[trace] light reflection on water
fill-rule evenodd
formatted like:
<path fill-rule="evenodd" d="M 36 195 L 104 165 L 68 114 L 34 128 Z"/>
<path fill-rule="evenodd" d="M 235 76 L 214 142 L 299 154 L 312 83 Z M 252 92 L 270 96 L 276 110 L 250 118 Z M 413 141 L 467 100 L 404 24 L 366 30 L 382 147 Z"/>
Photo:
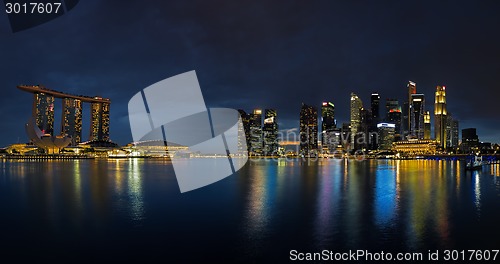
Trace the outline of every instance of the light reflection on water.
<path fill-rule="evenodd" d="M 314 210 L 311 229 L 314 247 L 323 248 L 329 245 L 340 245 L 346 248 L 359 248 L 360 245 L 375 246 L 376 242 L 365 242 L 369 240 L 398 245 L 403 248 L 416 250 L 433 246 L 447 248 L 468 242 L 455 238 L 463 231 L 465 220 L 470 221 L 479 221 L 482 204 L 482 178 L 486 178 L 491 185 L 487 186 L 490 192 L 494 187 L 496 192 L 493 197 L 499 196 L 496 176 L 492 179 L 487 167 L 483 172 L 464 172 L 464 164 L 459 161 L 402 160 L 370 160 L 362 162 L 330 160 L 307 165 L 305 161 L 299 170 L 286 175 L 287 181 L 301 185 L 301 192 L 284 192 L 285 196 L 301 196 L 304 201 L 311 201 L 308 196 L 311 192 L 315 196 L 313 203 Z M 282 202 L 272 195 L 278 189 L 273 181 L 274 177 L 282 175 L 270 169 L 264 170 L 259 166 L 248 166 L 245 176 L 251 178 L 252 183 L 248 195 L 248 208 L 252 213 L 249 218 L 250 223 L 266 223 L 262 225 L 251 225 L 250 234 L 268 238 L 263 234 L 269 234 L 272 223 L 289 226 L 290 219 L 263 220 L 273 219 L 277 214 L 274 204 Z M 253 243 L 258 244 L 264 242 L 258 239 Z M 283 198 L 285 203 L 290 199 Z"/>
<path fill-rule="evenodd" d="M 238 255 L 250 257 L 269 255 L 278 252 L 282 255 L 292 248 L 316 250 L 373 248 L 382 249 L 417 250 L 443 248 L 456 248 L 473 243 L 478 246 L 487 246 L 493 238 L 500 236 L 498 229 L 492 229 L 492 223 L 497 223 L 500 209 L 500 164 L 495 164 L 475 172 L 464 171 L 464 163 L 455 161 L 397 160 L 368 160 L 363 162 L 342 160 L 321 160 L 317 162 L 305 162 L 298 160 L 251 160 L 239 173 L 207 187 L 184 194 L 180 193 L 169 162 L 137 159 L 45 161 L 40 162 L 4 161 L 0 162 L 0 209 L 11 217 L 0 220 L 11 225 L 19 219 L 26 222 L 25 232 L 48 237 L 58 234 L 66 239 L 67 234 L 85 236 L 110 233 L 115 236 L 129 232 L 131 228 L 148 239 L 157 236 L 159 242 L 167 237 L 181 250 L 191 244 L 193 238 L 183 240 L 184 235 L 196 226 L 196 239 L 209 245 L 219 239 Z M 129 244 L 128 239 L 110 237 L 108 242 Z M 144 247 L 159 245 L 144 240 Z M 225 209 L 221 204 L 232 207 Z"/>

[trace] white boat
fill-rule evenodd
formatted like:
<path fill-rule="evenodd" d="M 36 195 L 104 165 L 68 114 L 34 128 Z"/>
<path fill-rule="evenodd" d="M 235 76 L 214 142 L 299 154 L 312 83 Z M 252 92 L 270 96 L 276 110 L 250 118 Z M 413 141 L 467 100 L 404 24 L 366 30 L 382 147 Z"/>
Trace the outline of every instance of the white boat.
<path fill-rule="evenodd" d="M 474 170 L 481 169 L 483 165 L 483 163 L 482 156 L 474 156 L 474 158 L 470 160 L 467 161 L 466 166 L 466 170 Z"/>

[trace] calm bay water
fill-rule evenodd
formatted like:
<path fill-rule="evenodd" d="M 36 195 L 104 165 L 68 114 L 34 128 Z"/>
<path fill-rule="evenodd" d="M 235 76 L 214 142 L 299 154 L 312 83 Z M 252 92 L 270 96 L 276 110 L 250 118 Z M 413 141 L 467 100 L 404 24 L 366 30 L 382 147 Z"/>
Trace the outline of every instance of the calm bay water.
<path fill-rule="evenodd" d="M 25 162 L 6 160 L 0 161 L 0 251 L 3 258 L 30 259 L 37 260 L 48 259 L 67 262 L 74 260 L 157 260 L 161 261 L 224 260 L 259 262 L 266 260 L 288 261 L 290 250 L 307 251 L 320 251 L 325 249 L 341 252 L 351 249 L 383 250 L 387 252 L 425 252 L 438 249 L 500 249 L 500 165 L 485 166 L 481 172 L 464 172 L 464 164 L 457 161 L 431 161 L 417 160 L 401 161 L 385 160 L 349 161 L 327 160 L 315 162 L 292 161 L 252 160 L 236 174 L 217 183 L 188 193 L 180 194 L 170 161 L 133 159 L 129 160 L 90 160 Z"/>

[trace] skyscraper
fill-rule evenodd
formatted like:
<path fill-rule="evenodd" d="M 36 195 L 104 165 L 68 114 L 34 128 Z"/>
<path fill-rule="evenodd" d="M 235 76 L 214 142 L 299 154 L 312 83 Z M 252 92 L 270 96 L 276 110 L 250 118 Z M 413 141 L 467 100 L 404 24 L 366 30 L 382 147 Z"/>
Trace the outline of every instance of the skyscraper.
<path fill-rule="evenodd" d="M 435 138 L 439 145 L 443 148 L 447 148 L 446 140 L 447 136 L 446 135 L 447 111 L 446 106 L 446 97 L 445 86 L 437 86 L 435 96 L 435 110 L 434 108 L 435 114 L 434 121 L 435 123 L 434 128 Z"/>
<path fill-rule="evenodd" d="M 476 150 L 479 146 L 479 141 L 478 136 L 476 132 L 476 128 L 465 128 L 467 129 L 462 129 L 462 138 L 461 149 L 463 153 L 470 153 Z"/>
<path fill-rule="evenodd" d="M 376 124 L 379 120 L 380 122 L 380 97 L 378 93 L 376 92 L 375 92 L 371 94 L 371 109 L 372 119 Z"/>
<path fill-rule="evenodd" d="M 424 118 L 424 139 L 431 139 L 431 120 L 430 111 L 425 111 Z"/>
<path fill-rule="evenodd" d="M 318 141 L 318 127 L 317 116 L 318 114 L 316 108 L 312 106 L 309 106 L 303 103 L 301 108 L 300 115 L 300 154 L 304 157 L 311 157 L 317 155 Z"/>
<path fill-rule="evenodd" d="M 410 121 L 410 116 L 408 110 L 409 112 L 410 103 L 408 102 L 404 102 L 401 110 L 402 112 L 402 120 L 401 131 L 402 137 L 406 139 L 406 135 L 407 137 L 409 134 L 410 129 L 409 125 Z"/>
<path fill-rule="evenodd" d="M 407 105 L 404 106 L 408 109 L 406 109 L 407 112 L 403 114 L 405 114 L 406 128 L 405 135 L 411 135 L 411 125 L 412 101 L 412 95 L 417 93 L 416 83 L 410 80 L 407 85 L 408 94 L 408 98 Z"/>
<path fill-rule="evenodd" d="M 328 153 L 332 151 L 336 146 L 333 141 L 335 135 L 333 130 L 336 128 L 335 111 L 335 105 L 331 102 L 323 102 L 322 105 L 322 128 L 321 139 L 323 151 L 325 151 Z"/>
<path fill-rule="evenodd" d="M 380 150 L 391 150 L 395 135 L 395 124 L 389 123 L 379 123 L 377 125 L 379 137 L 379 141 L 378 148 Z"/>
<path fill-rule="evenodd" d="M 277 113 L 275 109 L 265 109 L 265 117 L 263 127 L 263 137 L 264 139 L 263 154 L 267 156 L 274 156 L 278 154 L 278 146 L 279 148 L 278 139 L 278 130 L 277 117 Z"/>
<path fill-rule="evenodd" d="M 355 141 L 356 135 L 359 132 L 361 124 L 361 110 L 363 107 L 362 101 L 361 100 L 355 93 L 351 93 L 350 114 L 351 136 L 351 149 L 355 149 L 356 147 Z"/>
<path fill-rule="evenodd" d="M 348 149 L 352 148 L 350 147 L 351 137 L 350 139 L 351 131 L 351 127 L 350 123 L 342 123 L 341 132 L 341 144 L 344 149 Z"/>
<path fill-rule="evenodd" d="M 451 132 L 451 147 L 455 147 L 455 148 L 459 146 L 459 121 L 455 119 L 452 121 Z"/>
<path fill-rule="evenodd" d="M 75 145 L 81 142 L 82 120 L 82 101 L 78 99 L 72 98 L 62 98 L 63 106 L 63 121 L 61 125 L 61 134 L 71 136 L 72 140 L 72 145 Z"/>
<path fill-rule="evenodd" d="M 244 110 L 240 109 L 238 109 L 242 122 L 241 126 L 238 127 L 238 152 L 243 153 L 246 151 L 250 151 L 250 146 L 251 148 L 250 141 L 250 115 L 245 112 Z M 242 136 L 245 135 L 244 137 Z"/>
<path fill-rule="evenodd" d="M 390 110 L 387 116 L 386 121 L 395 125 L 395 141 L 398 141 L 402 139 L 402 114 L 401 107 L 398 107 L 398 108 Z"/>
<path fill-rule="evenodd" d="M 452 148 L 458 147 L 458 120 L 454 119 L 450 112 L 448 112 L 446 126 L 446 141 L 447 147 L 454 147 Z"/>
<path fill-rule="evenodd" d="M 27 85 L 18 85 L 18 89 L 34 94 L 32 113 L 33 121 L 43 134 L 64 138 L 66 135 L 71 138 L 70 144 L 76 145 L 82 141 L 82 121 L 83 117 L 82 110 L 84 103 L 90 103 L 90 126 L 89 141 L 109 141 L 110 114 L 109 116 L 111 100 L 97 96 L 92 97 L 81 95 L 73 95 L 50 89 L 40 85 L 31 86 Z M 54 130 L 55 98 L 62 98 L 62 119 L 60 125 L 61 129 L 57 136 Z"/>
<path fill-rule="evenodd" d="M 360 111 L 360 125 L 358 129 L 357 135 L 355 135 L 355 149 L 368 149 L 373 150 L 377 149 L 377 142 L 378 138 L 377 137 L 378 133 L 376 124 L 373 120 L 371 110 L 367 109 L 363 107 Z"/>
<path fill-rule="evenodd" d="M 424 114 L 425 99 L 423 94 L 411 94 L 410 117 L 410 133 L 411 137 L 419 139 L 424 139 Z"/>
<path fill-rule="evenodd" d="M 36 124 L 42 132 L 42 133 L 47 134 L 53 135 L 54 117 L 54 96 L 49 95 L 44 93 L 34 93 L 34 99 L 33 104 L 32 115 L 35 120 Z"/>
<path fill-rule="evenodd" d="M 385 115 L 386 113 L 386 119 L 388 118 L 388 114 L 393 110 L 393 111 L 399 109 L 399 110 L 401 109 L 399 105 L 399 103 L 397 99 L 386 99 L 386 110 Z"/>
<path fill-rule="evenodd" d="M 102 102 L 98 103 L 94 102 L 95 103 L 91 103 L 91 128 L 89 141 L 109 141 L 109 125 L 110 121 L 109 116 L 109 110 L 110 104 Z"/>
<path fill-rule="evenodd" d="M 263 148 L 263 144 L 262 121 L 262 110 L 260 109 L 255 109 L 252 114 L 251 114 L 249 123 L 250 131 L 250 154 L 254 156 L 262 155 Z"/>

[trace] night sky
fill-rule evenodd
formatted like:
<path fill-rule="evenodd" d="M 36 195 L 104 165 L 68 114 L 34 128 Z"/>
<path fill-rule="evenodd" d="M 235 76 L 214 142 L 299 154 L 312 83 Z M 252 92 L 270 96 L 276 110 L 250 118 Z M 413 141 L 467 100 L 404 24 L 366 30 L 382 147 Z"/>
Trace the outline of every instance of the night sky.
<path fill-rule="evenodd" d="M 500 56 L 500 1 L 421 1 L 411 4 L 406 1 L 210 1 L 122 1 L 83 0 L 68 13 L 50 22 L 13 34 L 5 12 L 0 12 L 0 86 L 3 92 L 0 98 L 0 111 L 2 115 L 0 146 L 29 141 L 23 127 L 31 114 L 32 96 L 15 88 L 20 84 L 42 84 L 50 88 L 75 94 L 96 95 L 111 98 L 111 139 L 122 145 L 132 140 L 128 122 L 127 105 L 130 98 L 142 89 L 156 82 L 180 73 L 195 69 L 208 107 L 242 108 L 248 112 L 255 108 L 277 108 L 280 130 L 297 128 L 301 102 L 319 107 L 323 99 L 335 103 L 338 123 L 348 122 L 350 92 L 356 92 L 368 107 L 370 92 L 379 91 L 384 106 L 386 98 L 398 98 L 401 104 L 407 95 L 406 85 L 409 79 L 417 82 L 417 92 L 426 95 L 426 110 L 433 111 L 435 85 L 446 85 L 448 109 L 460 123 L 460 128 L 477 127 L 480 141 L 500 142 L 499 90 Z M 89 109 L 85 107 L 83 138 L 88 139 Z M 59 98 L 56 105 L 56 132 L 60 126 L 61 103 Z"/>

